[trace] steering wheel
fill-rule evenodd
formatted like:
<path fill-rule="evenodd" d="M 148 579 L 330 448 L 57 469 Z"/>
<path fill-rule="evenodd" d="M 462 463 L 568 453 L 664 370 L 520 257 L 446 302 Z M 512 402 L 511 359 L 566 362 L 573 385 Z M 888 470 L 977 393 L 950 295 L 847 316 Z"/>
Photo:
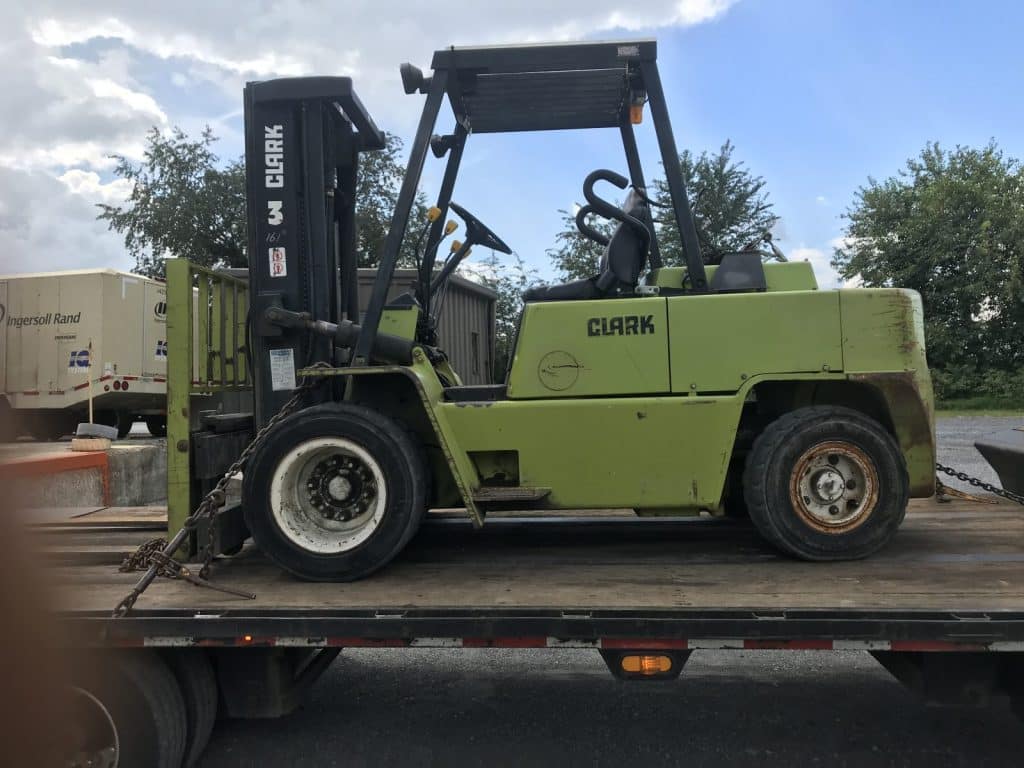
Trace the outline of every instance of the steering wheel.
<path fill-rule="evenodd" d="M 449 206 L 464 222 L 466 227 L 466 243 L 479 245 L 506 254 L 512 254 L 511 248 L 492 231 L 478 219 L 456 203 L 450 201 Z"/>

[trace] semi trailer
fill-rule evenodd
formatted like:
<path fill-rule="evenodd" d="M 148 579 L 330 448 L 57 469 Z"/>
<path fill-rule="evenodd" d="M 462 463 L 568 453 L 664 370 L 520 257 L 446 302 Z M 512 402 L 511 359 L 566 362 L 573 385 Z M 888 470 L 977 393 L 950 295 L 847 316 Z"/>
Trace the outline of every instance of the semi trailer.
<path fill-rule="evenodd" d="M 137 418 L 143 418 L 154 437 L 166 433 L 166 289 L 162 281 L 111 269 L 98 269 L 0 276 L 0 425 L 2 441 L 25 435 L 48 441 L 74 432 L 78 423 L 88 420 L 91 397 L 94 421 L 116 427 L 123 437 Z"/>

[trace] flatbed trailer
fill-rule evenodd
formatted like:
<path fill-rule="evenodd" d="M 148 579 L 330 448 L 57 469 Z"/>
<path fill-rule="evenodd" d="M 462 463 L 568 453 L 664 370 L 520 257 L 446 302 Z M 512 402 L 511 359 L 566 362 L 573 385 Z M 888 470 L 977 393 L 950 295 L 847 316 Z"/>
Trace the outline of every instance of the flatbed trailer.
<path fill-rule="evenodd" d="M 639 679 L 675 678 L 693 649 L 864 650 L 931 702 L 981 705 L 1002 695 L 1020 712 L 1024 688 L 1024 518 L 1016 504 L 916 501 L 892 546 L 868 560 L 824 565 L 787 560 L 761 541 L 747 523 L 724 519 L 641 519 L 613 512 L 595 518 L 498 516 L 480 531 L 462 517 L 434 513 L 402 556 L 373 578 L 351 583 L 307 583 L 284 573 L 251 546 L 215 562 L 210 575 L 215 585 L 256 593 L 252 601 L 177 580 L 158 579 L 125 618 L 111 618 L 111 610 L 137 580 L 137 574 L 118 572 L 119 559 L 160 528 L 152 510 L 123 514 L 110 510 L 35 527 L 40 551 L 59 585 L 57 613 L 68 647 L 95 653 L 109 665 L 131 655 L 152 655 L 175 669 L 183 655 L 200 656 L 215 676 L 222 716 L 278 716 L 296 707 L 302 692 L 343 648 L 595 648 L 618 676 Z M 628 671 L 624 658 L 668 659 L 669 669 L 646 676 Z M 189 742 L 189 754 L 196 756 L 203 745 Z"/>

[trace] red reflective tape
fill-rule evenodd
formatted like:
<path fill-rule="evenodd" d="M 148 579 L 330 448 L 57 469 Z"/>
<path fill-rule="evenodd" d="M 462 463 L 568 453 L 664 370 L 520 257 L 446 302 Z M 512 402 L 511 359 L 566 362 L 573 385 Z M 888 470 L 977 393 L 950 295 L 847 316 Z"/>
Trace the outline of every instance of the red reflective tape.
<path fill-rule="evenodd" d="M 136 381 L 139 378 L 136 376 L 132 376 L 127 375 L 120 377 L 124 380 Z"/>
<path fill-rule="evenodd" d="M 602 649 L 630 650 L 684 650 L 688 647 L 686 639 L 640 639 L 618 638 L 602 638 L 600 643 Z"/>
<path fill-rule="evenodd" d="M 743 645 L 744 649 L 753 650 L 833 650 L 833 640 L 807 639 L 809 640 L 744 640 Z"/>
<path fill-rule="evenodd" d="M 967 643 L 944 641 L 919 641 L 893 640 L 891 644 L 891 651 L 927 651 L 931 652 L 952 651 L 956 652 L 969 651 L 988 651 L 988 645 L 981 643 Z"/>
<path fill-rule="evenodd" d="M 24 390 L 21 394 L 25 395 L 34 396 L 38 396 L 41 392 L 38 390 Z"/>
<path fill-rule="evenodd" d="M 120 638 L 113 640 L 111 644 L 115 647 L 124 648 L 139 648 L 143 647 L 145 643 L 145 639 L 141 637 L 129 637 L 127 638 Z"/>
<path fill-rule="evenodd" d="M 410 644 L 409 640 L 393 638 L 386 638 L 382 639 L 374 638 L 342 637 L 332 637 L 327 639 L 327 645 L 334 647 L 406 647 Z"/>
<path fill-rule="evenodd" d="M 153 377 L 153 381 L 157 383 L 162 383 L 166 382 L 166 378 L 160 377 Z"/>
<path fill-rule="evenodd" d="M 482 637 L 470 638 L 463 638 L 463 648 L 485 648 L 489 647 L 500 648 L 547 648 L 547 636 L 524 636 L 517 637 L 486 638 Z"/>
<path fill-rule="evenodd" d="M 89 386 L 89 382 L 88 381 L 77 385 L 73 388 L 75 392 L 76 391 L 80 390 Z"/>

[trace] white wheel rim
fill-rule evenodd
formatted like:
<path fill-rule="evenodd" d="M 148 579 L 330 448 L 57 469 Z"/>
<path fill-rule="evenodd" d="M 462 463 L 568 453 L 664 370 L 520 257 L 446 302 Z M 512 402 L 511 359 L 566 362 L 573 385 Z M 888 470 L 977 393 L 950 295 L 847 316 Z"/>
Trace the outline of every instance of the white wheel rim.
<path fill-rule="evenodd" d="M 324 555 L 332 555 L 350 551 L 365 542 L 376 531 L 384 517 L 387 499 L 387 489 L 384 476 L 379 464 L 363 447 L 346 438 L 324 437 L 305 441 L 291 449 L 277 464 L 273 473 L 270 491 L 270 503 L 273 517 L 278 527 L 288 540 L 305 550 Z M 340 499 L 331 494 L 349 494 Z"/>

